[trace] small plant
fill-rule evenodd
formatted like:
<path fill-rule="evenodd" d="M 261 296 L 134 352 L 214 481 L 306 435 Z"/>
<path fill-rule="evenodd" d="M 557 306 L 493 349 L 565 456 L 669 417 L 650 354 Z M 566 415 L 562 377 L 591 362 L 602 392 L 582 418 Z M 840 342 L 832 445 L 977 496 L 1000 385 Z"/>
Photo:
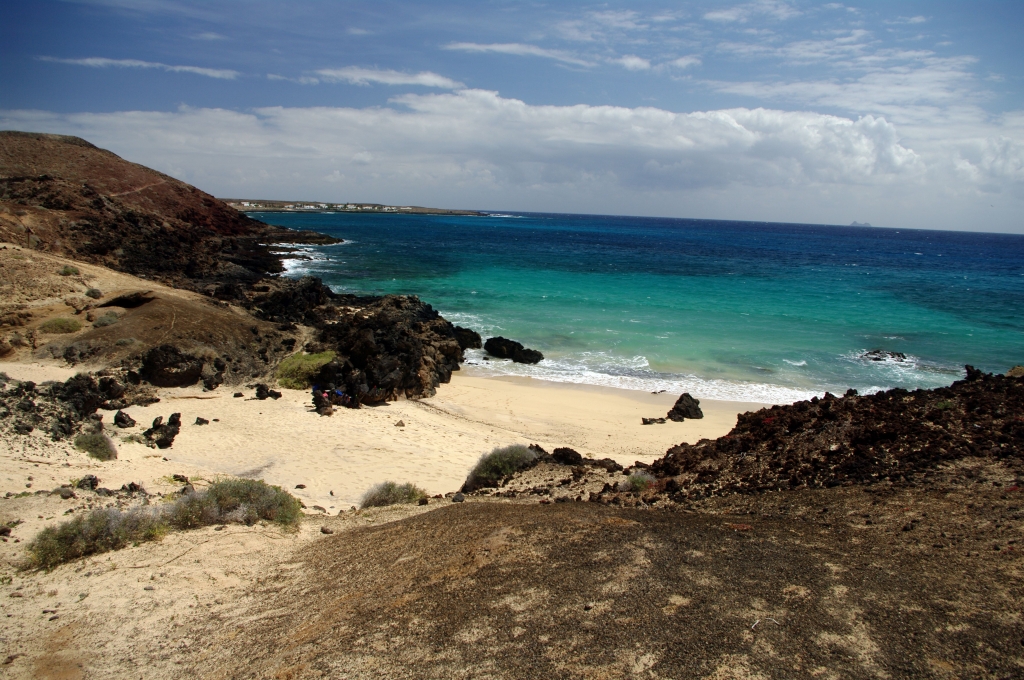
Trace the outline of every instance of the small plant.
<path fill-rule="evenodd" d="M 93 299 L 97 299 L 101 298 L 103 294 L 98 288 L 91 287 L 86 290 L 84 294 L 88 297 Z"/>
<path fill-rule="evenodd" d="M 125 512 L 112 508 L 101 508 L 56 526 L 43 529 L 27 547 L 33 565 L 48 569 L 77 558 L 118 549 L 164 536 L 168 528 L 160 512 L 147 508 L 136 508 Z"/>
<path fill-rule="evenodd" d="M 93 327 L 103 327 L 113 325 L 120 319 L 116 312 L 109 312 L 99 317 L 93 322 Z"/>
<path fill-rule="evenodd" d="M 58 273 L 62 276 L 68 276 L 77 275 L 80 273 L 78 268 L 70 265 L 65 265 Z"/>
<path fill-rule="evenodd" d="M 297 353 L 285 358 L 280 364 L 277 371 L 277 380 L 279 385 L 286 388 L 303 390 L 312 387 L 312 380 L 323 366 L 335 358 L 335 352 L 330 351 L 314 354 Z"/>
<path fill-rule="evenodd" d="M 398 504 L 415 503 L 427 496 L 426 492 L 410 483 L 398 484 L 387 480 L 370 488 L 362 497 L 360 508 L 380 507 Z"/>
<path fill-rule="evenodd" d="M 117 460 L 117 450 L 115 445 L 111 439 L 102 433 L 84 433 L 77 436 L 74 441 L 75 447 L 85 452 L 91 457 L 95 458 L 102 461 Z"/>
<path fill-rule="evenodd" d="M 208 525 L 233 522 L 251 524 L 263 519 L 287 526 L 295 526 L 301 515 L 300 501 L 281 489 L 259 480 L 226 479 L 215 482 L 204 490 L 187 494 L 172 503 L 156 508 L 135 508 L 124 512 L 113 508 L 101 508 L 40 532 L 27 547 L 31 566 L 49 569 L 68 561 L 160 538 L 172 529 L 190 529 Z"/>
<path fill-rule="evenodd" d="M 935 403 L 933 407 L 935 410 L 942 411 L 951 408 L 955 405 L 953 401 L 949 400 L 942 400 Z"/>
<path fill-rule="evenodd" d="M 487 487 L 495 487 L 504 479 L 511 476 L 517 471 L 531 467 L 537 459 L 537 454 L 526 446 L 518 444 L 497 448 L 482 456 L 470 472 L 461 490 L 468 492 Z"/>
<path fill-rule="evenodd" d="M 656 484 L 656 478 L 648 472 L 641 470 L 634 470 L 625 479 L 618 482 L 617 487 L 619 491 L 628 492 L 641 492 Z"/>
<path fill-rule="evenodd" d="M 40 326 L 39 330 L 44 333 L 53 334 L 64 334 L 78 332 L 82 326 L 78 320 L 66 317 L 59 317 L 47 321 Z"/>
<path fill-rule="evenodd" d="M 120 347 L 132 345 L 136 342 L 136 338 L 128 337 L 126 338 L 121 338 L 116 341 L 115 345 Z"/>

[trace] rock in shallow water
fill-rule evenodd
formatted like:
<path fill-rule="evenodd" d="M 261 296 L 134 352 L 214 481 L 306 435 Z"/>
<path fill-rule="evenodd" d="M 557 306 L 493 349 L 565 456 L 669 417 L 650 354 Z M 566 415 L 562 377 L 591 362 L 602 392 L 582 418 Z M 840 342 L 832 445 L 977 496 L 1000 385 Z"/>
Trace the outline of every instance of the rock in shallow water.
<path fill-rule="evenodd" d="M 521 343 L 498 336 L 487 339 L 484 345 L 484 349 L 491 355 L 498 358 L 503 358 L 510 359 L 514 362 L 519 363 L 535 364 L 540 362 L 544 358 L 542 353 L 536 350 L 525 348 Z"/>

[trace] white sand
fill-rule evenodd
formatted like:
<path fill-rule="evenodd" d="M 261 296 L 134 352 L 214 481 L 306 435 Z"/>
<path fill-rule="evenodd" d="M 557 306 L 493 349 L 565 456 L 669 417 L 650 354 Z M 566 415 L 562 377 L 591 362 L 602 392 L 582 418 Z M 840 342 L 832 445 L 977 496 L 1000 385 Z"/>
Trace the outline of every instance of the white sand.
<path fill-rule="evenodd" d="M 330 418 L 312 412 L 308 393 L 284 389 L 281 400 L 253 400 L 254 390 L 242 388 L 246 398 L 232 398 L 234 388 L 222 387 L 211 393 L 198 388 L 160 390 L 160 403 L 126 409 L 139 425 L 128 431 L 115 429 L 109 412 L 104 419 L 119 448 L 119 460 L 107 462 L 91 460 L 67 445 L 55 448 L 40 432 L 26 438 L 32 446 L 9 444 L 0 449 L 0 493 L 25 491 L 28 475 L 33 475 L 33 489 L 50 488 L 86 474 L 96 474 L 108 489 L 136 480 L 152 492 L 175 489 L 168 476 L 175 473 L 212 478 L 220 473 L 258 478 L 293 491 L 307 506 L 320 505 L 333 515 L 356 504 L 367 488 L 380 481 L 413 482 L 433 495 L 457 490 L 480 455 L 499 445 L 537 443 L 549 450 L 567 445 L 590 457 L 612 457 L 620 463 L 651 462 L 676 443 L 720 436 L 733 427 L 738 412 L 761 408 L 762 404 L 702 401 L 705 419 L 644 426 L 640 417 L 663 417 L 678 396 L 553 383 L 530 379 L 470 377 L 460 372 L 432 398 L 356 410 L 340 409 Z M 166 417 L 180 411 L 183 425 L 171 448 L 163 451 L 119 439 L 123 435 L 142 432 L 156 416 Z M 17 379 L 43 380 L 68 378 L 74 371 L 49 366 L 0 362 L 0 370 Z M 211 421 L 209 425 L 194 425 L 197 415 Z"/>

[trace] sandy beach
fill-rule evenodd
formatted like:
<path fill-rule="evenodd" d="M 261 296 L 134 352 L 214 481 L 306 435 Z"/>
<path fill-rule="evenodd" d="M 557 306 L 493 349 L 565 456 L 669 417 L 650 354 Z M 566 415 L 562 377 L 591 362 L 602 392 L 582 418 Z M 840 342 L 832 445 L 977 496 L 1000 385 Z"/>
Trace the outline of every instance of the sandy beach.
<path fill-rule="evenodd" d="M 109 489 L 134 481 L 153 491 L 169 491 L 180 485 L 170 483 L 172 473 L 210 479 L 220 474 L 257 478 L 290 490 L 309 507 L 320 506 L 332 515 L 350 508 L 371 485 L 386 480 L 415 483 L 433 495 L 457 490 L 479 456 L 495 447 L 515 443 L 536 443 L 549 450 L 565 445 L 593 458 L 609 457 L 624 465 L 655 460 L 674 444 L 721 436 L 734 426 L 737 413 L 762 408 L 762 404 L 702 400 L 704 419 L 642 426 L 641 417 L 663 417 L 679 395 L 655 394 L 610 388 L 560 384 L 530 379 L 478 377 L 463 369 L 431 399 L 403 400 L 357 410 L 339 409 L 331 418 L 313 412 L 308 392 L 283 389 L 281 399 L 255 400 L 253 389 L 239 388 L 245 397 L 232 397 L 235 388 L 225 387 L 206 393 L 201 387 L 160 389 L 160 403 L 125 409 L 139 424 L 124 431 L 113 426 L 113 413 L 103 412 L 107 430 L 118 445 L 118 460 L 100 463 L 66 444 L 56 445 L 37 432 L 19 447 L 8 446 L 0 455 L 4 459 L 0 493 L 23 491 L 29 474 L 34 488 L 50 488 L 87 474 L 96 474 Z M 143 431 L 158 416 L 166 417 L 181 412 L 183 427 L 170 449 L 158 450 L 123 438 Z M 77 370 L 54 365 L 0 362 L 0 370 L 14 379 L 39 381 L 67 379 Z M 211 422 L 207 425 L 195 425 L 198 416 Z"/>

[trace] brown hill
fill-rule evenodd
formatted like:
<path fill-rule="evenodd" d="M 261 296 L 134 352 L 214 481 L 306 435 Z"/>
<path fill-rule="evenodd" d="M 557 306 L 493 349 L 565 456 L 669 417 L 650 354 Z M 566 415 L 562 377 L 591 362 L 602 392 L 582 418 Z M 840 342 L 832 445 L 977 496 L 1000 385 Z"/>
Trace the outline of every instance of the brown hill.
<path fill-rule="evenodd" d="M 264 244 L 279 242 L 337 242 L 329 236 L 274 228 L 245 216 L 210 195 L 176 179 L 122 158 L 76 137 L 8 131 L 0 132 L 0 239 L 126 272 L 158 279 L 177 286 L 195 289 L 226 281 L 253 281 L 264 275 L 281 271 L 280 259 Z"/>

